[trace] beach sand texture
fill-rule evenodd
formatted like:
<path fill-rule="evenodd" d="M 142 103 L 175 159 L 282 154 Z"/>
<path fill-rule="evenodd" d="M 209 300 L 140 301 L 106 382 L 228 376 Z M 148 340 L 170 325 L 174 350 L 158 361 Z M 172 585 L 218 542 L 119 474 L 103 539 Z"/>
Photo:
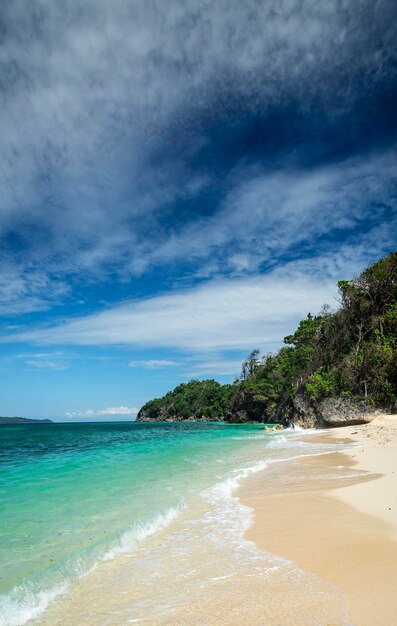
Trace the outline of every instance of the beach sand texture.
<path fill-rule="evenodd" d="M 364 426 L 333 429 L 308 435 L 274 434 L 275 452 L 278 445 L 286 446 L 292 457 L 271 458 L 260 471 L 251 473 L 241 481 L 238 491 L 222 494 L 226 483 L 217 483 L 210 492 L 217 496 L 210 506 L 206 501 L 196 501 L 197 510 L 186 510 L 165 530 L 147 539 L 131 553 L 112 560 L 100 562 L 90 574 L 72 583 L 67 593 L 54 603 L 33 623 L 42 626 L 123 626 L 127 624 L 144 624 L 148 626 L 319 626 L 397 626 L 397 501 L 397 416 L 381 416 Z"/>
<path fill-rule="evenodd" d="M 343 441 L 355 445 L 343 452 L 300 458 L 296 464 L 299 468 L 299 482 L 295 476 L 286 481 L 282 490 L 275 493 L 264 475 L 246 483 L 239 492 L 243 502 L 255 510 L 255 522 L 245 535 L 267 551 L 291 559 L 295 564 L 333 584 L 346 595 L 347 623 L 357 626 L 395 626 L 397 622 L 397 472 L 397 416 L 379 416 L 367 425 L 340 428 L 311 436 L 325 442 Z"/>

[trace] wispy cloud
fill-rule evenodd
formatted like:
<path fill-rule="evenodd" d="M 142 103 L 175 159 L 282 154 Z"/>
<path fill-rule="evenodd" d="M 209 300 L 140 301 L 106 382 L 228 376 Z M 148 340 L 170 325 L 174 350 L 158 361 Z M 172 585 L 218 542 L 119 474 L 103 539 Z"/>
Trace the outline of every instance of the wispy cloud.
<path fill-rule="evenodd" d="M 94 410 L 89 409 L 84 411 L 78 412 L 67 412 L 65 413 L 65 417 L 69 418 L 82 417 L 88 418 L 93 417 L 95 417 L 96 413 Z"/>
<path fill-rule="evenodd" d="M 45 360 L 27 360 L 25 364 L 31 367 L 41 369 L 51 369 L 62 370 L 66 368 L 67 364 L 64 362 Z"/>
<path fill-rule="evenodd" d="M 396 247 L 397 39 L 397 3 L 390 0 L 331 1 L 225 0 L 139 0 L 115 2 L 104 0 L 42 0 L 34 2 L 2 2 L 0 20 L 0 128 L 0 315 L 6 316 L 0 337 L 3 347 L 4 408 L 21 415 L 34 409 L 84 419 L 128 418 L 133 407 L 107 406 L 134 397 L 138 404 L 189 376 L 230 376 L 239 373 L 240 359 L 254 347 L 272 352 L 308 311 L 315 313 L 326 301 L 333 306 L 337 279 L 349 278 Z M 26 386 L 22 405 L 17 392 L 32 375 L 46 385 L 47 394 Z M 67 377 L 56 371 L 69 366 Z"/>
<path fill-rule="evenodd" d="M 390 152 L 364 159 L 357 158 L 304 171 L 296 170 L 261 173 L 249 170 L 239 172 L 234 181 L 230 180 L 230 189 L 215 215 L 195 220 L 181 228 L 165 241 L 141 252 L 148 262 L 157 263 L 173 260 L 182 260 L 188 255 L 210 266 L 210 273 L 231 273 L 244 274 L 257 272 L 262 264 L 290 254 L 297 256 L 302 252 L 317 257 L 316 243 L 320 240 L 324 256 L 331 251 L 335 253 L 335 237 L 338 241 L 337 250 L 347 233 L 353 241 L 357 229 L 363 238 L 371 238 L 382 254 L 392 242 L 390 234 L 397 225 L 397 184 L 395 173 L 397 166 L 396 153 Z M 381 233 L 377 227 L 388 219 L 388 227 Z"/>
<path fill-rule="evenodd" d="M 52 351 L 54 352 L 24 353 L 14 355 L 14 358 L 24 360 L 25 365 L 31 368 L 42 370 L 63 370 L 69 367 L 69 361 L 61 351 Z"/>
<path fill-rule="evenodd" d="M 334 280 L 320 276 L 309 276 L 305 269 L 296 272 L 292 265 L 282 272 L 277 270 L 270 274 L 243 279 L 225 280 L 216 280 L 194 288 L 118 306 L 104 312 L 77 319 L 51 328 L 39 329 L 20 334 L 12 333 L 2 338 L 3 342 L 29 341 L 40 344 L 118 345 L 152 346 L 195 351 L 244 348 L 249 349 L 252 345 L 271 346 L 278 345 L 285 333 L 291 331 L 297 320 L 310 311 L 315 312 L 326 302 L 333 302 L 336 290 Z"/>
<path fill-rule="evenodd" d="M 380 203 L 395 211 L 391 189 L 393 164 L 389 149 L 397 135 L 389 101 L 393 100 L 396 3 L 363 1 L 358 9 L 339 2 L 286 3 L 232 0 L 206 3 L 153 0 L 110 4 L 104 0 L 78 0 L 70 5 L 44 0 L 40 3 L 6 3 L 1 15 L 2 49 L 0 181 L 1 231 L 0 313 L 11 314 L 45 310 L 72 296 L 72 283 L 105 281 L 116 274 L 125 281 L 150 269 L 184 261 L 178 272 L 205 277 L 229 273 L 250 273 L 296 246 L 314 246 L 317 238 L 338 229 L 344 238 L 373 214 L 382 220 Z M 357 155 L 368 158 L 368 166 L 354 159 Z"/>
<path fill-rule="evenodd" d="M 242 359 L 220 358 L 215 356 L 209 359 L 208 355 L 191 361 L 190 363 L 186 363 L 184 370 L 185 375 L 189 378 L 216 376 L 237 376 L 241 370 Z"/>
<path fill-rule="evenodd" d="M 94 410 L 90 409 L 84 411 L 78 412 L 66 412 L 64 417 L 71 418 L 81 417 L 84 418 L 90 418 L 104 416 L 134 416 L 138 413 L 139 409 L 135 407 L 120 406 L 118 407 L 109 407 L 105 409 L 98 410 Z"/>
<path fill-rule="evenodd" d="M 0 315 L 16 315 L 36 311 L 45 311 L 61 301 L 66 297 L 70 290 L 66 282 L 50 278 L 49 274 L 44 269 L 40 270 L 29 269 L 22 264 L 19 265 L 13 264 L 9 258 L 8 261 L 2 263 L 0 274 Z"/>
<path fill-rule="evenodd" d="M 129 362 L 129 367 L 136 368 L 141 368 L 149 370 L 163 369 L 161 368 L 180 366 L 181 364 L 180 362 L 172 360 L 160 359 L 159 360 L 153 359 L 148 360 L 133 360 Z"/>

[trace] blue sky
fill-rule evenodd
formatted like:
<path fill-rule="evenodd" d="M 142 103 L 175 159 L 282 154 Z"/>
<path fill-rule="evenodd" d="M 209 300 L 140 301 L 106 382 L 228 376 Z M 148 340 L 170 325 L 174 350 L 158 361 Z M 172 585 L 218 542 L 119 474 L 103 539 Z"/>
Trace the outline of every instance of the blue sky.
<path fill-rule="evenodd" d="M 190 0 L 42 1 L 4 5 L 0 18 L 0 214 L 1 414 L 66 420 L 127 419 L 147 400 L 192 377 L 212 377 L 229 383 L 239 372 L 241 360 L 256 346 L 264 353 L 275 351 L 302 316 L 319 310 L 324 302 L 337 307 L 335 281 L 349 278 L 396 247 L 397 5 L 390 0 L 333 1 Z"/>

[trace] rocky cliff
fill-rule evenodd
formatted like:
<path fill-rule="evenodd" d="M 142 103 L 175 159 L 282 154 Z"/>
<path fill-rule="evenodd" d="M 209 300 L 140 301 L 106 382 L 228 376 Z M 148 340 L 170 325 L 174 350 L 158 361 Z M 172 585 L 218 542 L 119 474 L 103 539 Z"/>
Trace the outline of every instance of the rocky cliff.
<path fill-rule="evenodd" d="M 305 428 L 326 428 L 338 426 L 353 425 L 368 423 L 378 414 L 382 412 L 380 409 L 374 410 L 374 408 L 367 406 L 363 400 L 354 398 L 327 398 L 317 402 L 312 401 L 307 397 L 299 393 L 293 400 L 293 411 L 291 417 L 291 421 L 295 424 Z"/>

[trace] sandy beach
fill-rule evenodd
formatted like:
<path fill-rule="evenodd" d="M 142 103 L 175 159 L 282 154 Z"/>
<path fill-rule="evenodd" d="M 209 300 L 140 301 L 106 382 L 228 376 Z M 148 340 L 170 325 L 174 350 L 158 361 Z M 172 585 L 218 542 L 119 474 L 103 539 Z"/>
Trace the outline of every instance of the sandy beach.
<path fill-rule="evenodd" d="M 275 494 L 265 477 L 244 485 L 240 493 L 243 502 L 255 510 L 255 523 L 245 535 L 265 550 L 289 559 L 303 569 L 334 585 L 344 594 L 346 606 L 346 623 L 358 626 L 394 626 L 397 622 L 397 486 L 397 416 L 382 415 L 365 425 L 338 428 L 309 436 L 325 443 L 344 442 L 348 448 L 341 452 L 300 458 L 298 464 L 299 482 L 294 475 Z"/>
<path fill-rule="evenodd" d="M 44 606 L 21 608 L 10 613 L 12 619 L 0 623 L 12 626 L 25 622 L 42 626 L 123 626 L 136 623 L 149 626 L 182 625 L 221 626 L 396 626 L 397 600 L 395 595 L 397 562 L 396 475 L 397 417 L 382 416 L 365 426 L 335 429 L 330 431 L 264 433 L 262 427 L 226 429 L 221 427 L 223 457 L 219 457 L 220 443 L 215 439 L 213 461 L 207 455 L 205 465 L 192 464 L 191 474 L 184 473 L 191 490 L 197 477 L 201 481 L 187 503 L 169 520 L 150 530 L 138 525 L 113 546 L 113 553 L 97 560 L 92 568 L 71 580 Z M 192 438 L 190 431 L 180 448 L 182 456 Z M 209 446 L 207 433 L 197 460 Z M 121 462 L 117 455 L 112 470 L 113 478 Z M 224 452 L 228 441 L 234 448 L 229 456 Z M 212 468 L 213 473 L 206 479 L 205 472 Z M 128 493 L 133 485 L 127 481 Z"/>

